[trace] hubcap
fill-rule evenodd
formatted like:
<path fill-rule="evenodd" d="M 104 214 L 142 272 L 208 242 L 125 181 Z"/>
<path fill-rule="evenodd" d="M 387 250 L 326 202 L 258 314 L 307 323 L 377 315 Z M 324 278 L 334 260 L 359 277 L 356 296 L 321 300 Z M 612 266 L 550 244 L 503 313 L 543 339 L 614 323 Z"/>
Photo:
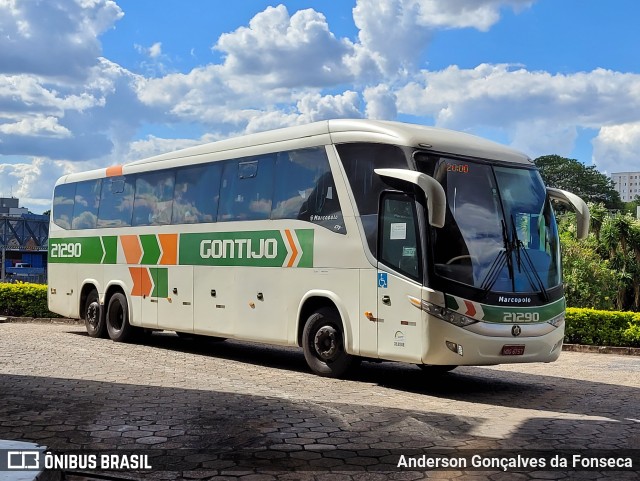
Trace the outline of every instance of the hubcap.
<path fill-rule="evenodd" d="M 314 346 L 317 353 L 322 360 L 330 360 L 335 356 L 338 350 L 338 332 L 333 326 L 322 326 L 316 333 L 314 339 Z"/>
<path fill-rule="evenodd" d="M 98 324 L 99 314 L 99 307 L 97 303 L 93 302 L 88 306 L 87 313 L 87 319 L 90 325 L 94 328 L 96 328 Z"/>

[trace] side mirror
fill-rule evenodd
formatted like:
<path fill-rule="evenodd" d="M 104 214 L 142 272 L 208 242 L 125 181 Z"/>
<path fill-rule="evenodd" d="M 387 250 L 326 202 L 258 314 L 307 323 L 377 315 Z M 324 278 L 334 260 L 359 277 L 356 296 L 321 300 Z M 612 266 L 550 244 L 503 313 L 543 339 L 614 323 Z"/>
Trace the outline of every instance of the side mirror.
<path fill-rule="evenodd" d="M 577 238 L 582 240 L 588 236 L 590 221 L 590 213 L 587 205 L 581 198 L 567 191 L 554 188 L 547 188 L 547 193 L 550 199 L 558 201 L 570 207 L 576 213 L 577 223 Z"/>
<path fill-rule="evenodd" d="M 429 221 L 430 225 L 434 227 L 440 228 L 444 226 L 446 214 L 446 195 L 440 183 L 428 175 L 415 171 L 400 169 L 374 169 L 375 174 L 382 176 L 406 181 L 418 186 L 425 194 L 427 202 Z"/>

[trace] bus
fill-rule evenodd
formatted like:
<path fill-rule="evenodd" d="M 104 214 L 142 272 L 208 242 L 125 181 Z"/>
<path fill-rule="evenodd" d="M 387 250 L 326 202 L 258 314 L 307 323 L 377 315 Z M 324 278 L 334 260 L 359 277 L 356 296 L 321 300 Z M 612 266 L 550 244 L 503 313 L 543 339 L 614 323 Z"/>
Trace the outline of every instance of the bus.
<path fill-rule="evenodd" d="M 185 336 L 209 336 L 216 341 L 231 339 L 300 347 L 312 372 L 338 378 L 361 359 L 411 362 L 428 370 L 445 372 L 457 366 L 555 361 L 563 344 L 565 310 L 558 231 L 551 200 L 561 201 L 576 212 L 578 238 L 588 234 L 589 212 L 585 202 L 569 192 L 545 187 L 533 160 L 522 153 L 469 134 L 397 122 L 337 119 L 254 134 L 184 149 L 117 166 L 62 176 L 55 185 L 50 228 L 48 309 L 66 317 L 84 319 L 89 336 L 129 342 L 143 332 L 169 330 Z"/>

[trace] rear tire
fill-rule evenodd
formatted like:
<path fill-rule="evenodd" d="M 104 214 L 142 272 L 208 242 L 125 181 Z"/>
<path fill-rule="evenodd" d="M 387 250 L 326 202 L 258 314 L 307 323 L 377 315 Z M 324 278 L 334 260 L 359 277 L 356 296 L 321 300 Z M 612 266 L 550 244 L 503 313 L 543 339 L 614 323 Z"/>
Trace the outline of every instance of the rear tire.
<path fill-rule="evenodd" d="M 98 293 L 94 288 L 88 295 L 84 307 L 84 313 L 85 325 L 88 335 L 95 338 L 102 338 L 106 337 L 107 331 L 103 309 L 99 302 L 99 297 Z"/>
<path fill-rule="evenodd" d="M 321 376 L 338 378 L 344 374 L 352 366 L 354 358 L 345 351 L 342 324 L 339 316 L 335 309 L 321 308 L 309 317 L 303 330 L 302 345 L 306 361 L 313 372 Z"/>
<path fill-rule="evenodd" d="M 106 317 L 106 325 L 109 336 L 114 342 L 126 342 L 133 339 L 135 332 L 135 327 L 131 326 L 129 322 L 128 305 L 125 295 L 119 292 L 114 294 L 110 299 L 108 305 Z"/>

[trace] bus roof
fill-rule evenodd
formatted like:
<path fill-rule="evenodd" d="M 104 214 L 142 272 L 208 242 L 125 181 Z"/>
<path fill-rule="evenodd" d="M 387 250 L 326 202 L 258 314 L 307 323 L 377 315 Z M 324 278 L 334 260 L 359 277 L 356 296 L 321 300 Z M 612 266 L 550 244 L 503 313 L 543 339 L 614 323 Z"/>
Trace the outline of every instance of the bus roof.
<path fill-rule="evenodd" d="M 291 140 L 328 135 L 333 143 L 364 142 L 390 143 L 392 144 L 473 157 L 531 165 L 531 159 L 523 153 L 500 144 L 472 135 L 455 131 L 400 122 L 354 119 L 335 119 L 241 136 L 179 150 L 132 162 L 126 165 L 134 165 L 223 152 L 240 148 L 261 146 Z"/>
<path fill-rule="evenodd" d="M 144 168 L 145 164 L 162 163 L 162 167 L 174 167 L 187 159 L 195 163 L 213 160 L 208 158 L 212 156 L 219 160 L 227 158 L 226 151 L 230 157 L 255 155 L 297 148 L 334 144 L 361 142 L 382 143 L 423 149 L 427 151 L 452 154 L 531 166 L 533 162 L 529 157 L 518 151 L 497 143 L 472 135 L 455 131 L 400 122 L 357 119 L 335 119 L 240 136 L 174 151 L 128 163 L 121 166 L 107 168 L 106 176 L 117 175 L 132 168 L 136 171 Z M 105 168 L 90 171 L 68 174 L 59 178 L 56 184 L 99 178 L 105 176 Z"/>

